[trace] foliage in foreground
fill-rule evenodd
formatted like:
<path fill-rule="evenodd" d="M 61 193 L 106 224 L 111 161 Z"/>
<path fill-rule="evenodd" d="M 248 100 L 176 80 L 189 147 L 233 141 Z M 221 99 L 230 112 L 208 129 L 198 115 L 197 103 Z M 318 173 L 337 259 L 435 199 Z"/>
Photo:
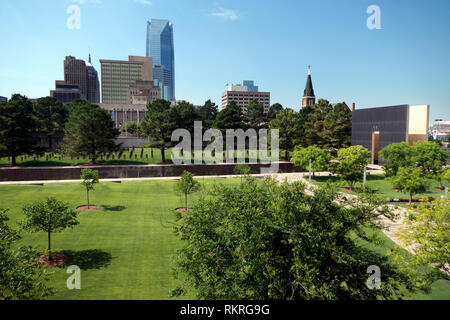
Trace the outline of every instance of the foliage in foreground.
<path fill-rule="evenodd" d="M 450 281 L 450 228 L 449 224 L 450 216 L 450 201 L 447 199 L 437 199 L 431 203 L 422 203 L 416 208 L 410 206 L 408 209 L 409 216 L 405 220 L 405 227 L 399 230 L 398 234 L 405 247 L 411 247 L 415 254 L 407 257 L 399 251 L 394 251 L 394 256 L 399 265 L 403 267 L 408 272 L 413 273 L 417 287 L 429 286 L 433 280 L 440 277 L 444 277 Z M 415 272 L 418 266 L 425 266 L 431 264 L 439 269 L 432 268 L 429 272 L 422 275 Z M 442 270 L 443 274 L 437 272 L 438 269 Z"/>
<path fill-rule="evenodd" d="M 373 194 L 365 194 L 358 198 L 342 199 L 342 205 L 335 202 L 338 196 L 336 190 L 330 186 L 320 188 L 312 195 L 306 194 L 304 185 L 299 182 L 279 185 L 276 181 L 267 178 L 261 182 L 253 178 L 247 178 L 237 187 L 218 185 L 203 196 L 194 208 L 194 212 L 185 214 L 175 232 L 185 242 L 177 257 L 177 270 L 186 280 L 186 285 L 193 287 L 200 299 L 387 299 L 400 295 L 400 286 L 409 284 L 409 279 L 388 261 L 387 257 L 375 253 L 356 244 L 354 240 L 354 235 L 369 241 L 377 241 L 366 236 L 363 229 L 368 226 L 379 228 L 378 217 L 382 214 L 393 217 Z M 383 278 L 380 290 L 371 290 L 367 285 L 367 268 L 372 265 L 380 266 Z M 185 289 L 177 288 L 173 294 L 180 294 Z"/>
<path fill-rule="evenodd" d="M 12 248 L 13 244 L 21 238 L 16 231 L 11 229 L 7 224 L 8 218 L 6 214 L 7 210 L 0 208 L 0 300 L 28 300 L 43 299 L 49 296 L 53 291 L 47 287 L 48 276 L 43 269 L 36 268 L 37 262 L 37 252 L 30 247 L 21 247 L 17 249 Z"/>

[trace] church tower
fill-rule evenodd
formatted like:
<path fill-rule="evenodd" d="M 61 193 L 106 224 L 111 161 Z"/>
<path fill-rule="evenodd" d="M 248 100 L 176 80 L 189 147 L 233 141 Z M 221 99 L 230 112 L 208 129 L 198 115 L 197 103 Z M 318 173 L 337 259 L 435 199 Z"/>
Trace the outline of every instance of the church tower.
<path fill-rule="evenodd" d="M 310 66 L 308 66 L 308 75 L 306 84 L 303 97 L 302 98 L 302 108 L 307 107 L 305 106 L 310 106 L 315 104 L 315 97 L 313 88 L 312 83 L 311 77 Z"/>

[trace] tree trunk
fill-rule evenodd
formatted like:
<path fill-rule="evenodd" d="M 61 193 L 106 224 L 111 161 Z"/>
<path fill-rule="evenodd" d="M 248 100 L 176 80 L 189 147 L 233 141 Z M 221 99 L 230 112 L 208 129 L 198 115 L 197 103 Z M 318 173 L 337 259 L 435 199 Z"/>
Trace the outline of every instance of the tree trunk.
<path fill-rule="evenodd" d="M 288 160 L 288 150 L 285 150 L 285 160 Z"/>
<path fill-rule="evenodd" d="M 49 230 L 48 235 L 48 258 L 50 262 L 52 260 L 51 255 L 51 233 Z"/>
<path fill-rule="evenodd" d="M 164 147 L 160 149 L 161 153 L 161 158 L 163 163 L 166 162 L 165 155 L 165 149 Z"/>
<path fill-rule="evenodd" d="M 185 209 L 187 212 L 187 193 L 185 193 Z"/>
<path fill-rule="evenodd" d="M 88 210 L 90 208 L 89 199 L 89 192 L 88 188 L 86 188 L 87 192 L 87 198 Z"/>
<path fill-rule="evenodd" d="M 411 204 L 412 202 L 412 193 L 410 193 L 409 203 Z"/>
<path fill-rule="evenodd" d="M 49 150 L 52 151 L 52 136 L 50 135 L 48 136 L 49 142 L 48 146 L 49 144 Z"/>

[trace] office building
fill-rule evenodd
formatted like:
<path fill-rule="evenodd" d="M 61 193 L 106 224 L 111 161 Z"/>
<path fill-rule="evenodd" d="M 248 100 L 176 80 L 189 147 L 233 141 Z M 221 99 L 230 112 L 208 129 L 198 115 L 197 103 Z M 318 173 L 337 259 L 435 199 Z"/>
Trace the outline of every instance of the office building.
<path fill-rule="evenodd" d="M 55 90 L 51 90 L 50 92 L 50 96 L 55 98 L 61 102 L 63 103 L 67 103 L 77 99 L 86 99 L 86 96 L 82 93 L 82 89 L 80 85 L 76 84 L 68 84 L 64 82 L 66 81 L 60 80 L 56 80 L 55 83 Z"/>
<path fill-rule="evenodd" d="M 6 97 L 0 96 L 0 102 L 7 102 L 8 99 Z"/>
<path fill-rule="evenodd" d="M 87 70 L 85 61 L 76 58 L 72 56 L 66 56 L 64 63 L 64 80 L 65 84 L 72 85 L 80 85 L 82 93 L 87 98 Z"/>
<path fill-rule="evenodd" d="M 258 86 L 254 86 L 254 81 L 245 80 L 243 84 L 229 85 L 226 91 L 222 93 L 222 108 L 225 108 L 229 103 L 233 101 L 244 111 L 248 105 L 253 99 L 260 103 L 264 106 L 264 110 L 267 114 L 270 106 L 270 92 L 258 92 Z"/>
<path fill-rule="evenodd" d="M 450 137 L 450 121 L 446 121 L 440 119 L 436 120 L 435 120 L 434 124 L 430 127 L 430 132 L 429 132 L 432 136 L 434 140 L 445 141 L 447 141 Z"/>
<path fill-rule="evenodd" d="M 378 152 L 385 147 L 393 143 L 406 142 L 412 145 L 415 141 L 427 141 L 428 135 L 429 111 L 429 105 L 409 106 L 411 105 L 399 105 L 395 106 L 362 109 L 357 109 L 352 112 L 352 134 L 351 141 L 352 145 L 361 145 L 367 148 L 372 153 L 371 163 L 376 165 L 379 161 Z"/>
<path fill-rule="evenodd" d="M 113 60 L 100 60 L 101 66 L 101 77 L 102 99 L 102 104 L 121 104 L 125 105 L 130 103 L 129 91 L 130 85 L 135 85 L 137 81 L 141 80 L 146 81 L 153 82 L 152 58 L 146 57 L 129 56 L 129 61 Z"/>
<path fill-rule="evenodd" d="M 91 62 L 91 56 L 89 53 L 89 59 L 87 64 L 86 62 L 87 78 L 87 100 L 93 103 L 100 103 L 100 87 L 99 82 L 98 73 L 93 66 Z"/>
<path fill-rule="evenodd" d="M 163 99 L 174 101 L 175 99 L 175 76 L 174 55 L 173 26 L 171 22 L 167 20 L 155 19 L 151 19 L 151 21 L 147 23 L 146 56 L 153 58 L 153 77 L 156 85 L 158 85 L 161 89 L 161 95 Z"/>
<path fill-rule="evenodd" d="M 308 73 L 307 80 L 302 99 L 302 108 L 307 107 L 305 106 L 310 106 L 315 104 L 315 96 L 314 92 L 311 77 L 311 73 L 309 65 L 308 67 Z"/>

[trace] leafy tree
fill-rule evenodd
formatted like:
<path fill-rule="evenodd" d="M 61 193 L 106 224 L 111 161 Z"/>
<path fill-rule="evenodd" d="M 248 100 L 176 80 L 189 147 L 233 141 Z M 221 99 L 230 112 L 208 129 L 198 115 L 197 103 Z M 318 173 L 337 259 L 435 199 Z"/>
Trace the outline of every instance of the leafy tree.
<path fill-rule="evenodd" d="M 295 137 L 294 138 L 294 145 L 302 147 L 307 147 L 309 146 L 307 136 L 308 129 L 308 124 L 310 121 L 310 117 L 314 110 L 312 106 L 307 106 L 305 107 L 300 109 L 296 114 L 298 119 L 299 124 L 299 128 L 297 133 Z"/>
<path fill-rule="evenodd" d="M 191 173 L 185 170 L 181 175 L 181 179 L 177 182 L 176 186 L 176 190 L 179 192 L 183 193 L 185 197 L 185 209 L 187 212 L 187 196 L 192 193 L 197 192 L 200 188 L 200 183 L 193 178 L 194 174 Z"/>
<path fill-rule="evenodd" d="M 279 129 L 279 148 L 285 150 L 285 160 L 288 160 L 288 155 L 290 150 L 294 149 L 295 137 L 297 136 L 300 124 L 298 117 L 296 115 L 295 111 L 289 108 L 286 108 L 279 112 L 274 120 L 270 121 L 269 125 L 270 129 Z"/>
<path fill-rule="evenodd" d="M 10 228 L 7 223 L 9 219 L 7 216 L 7 209 L 0 209 L 0 300 L 30 300 L 43 299 L 47 297 L 52 293 L 51 289 L 47 287 L 46 283 L 49 279 L 44 270 L 40 268 L 36 268 L 36 260 L 37 252 L 30 247 L 20 247 L 16 249 L 16 243 L 20 238 L 18 232 Z"/>
<path fill-rule="evenodd" d="M 276 118 L 276 115 L 283 110 L 283 106 L 279 103 L 276 103 L 270 106 L 267 116 L 269 122 L 270 121 Z"/>
<path fill-rule="evenodd" d="M 33 108 L 31 102 L 24 96 L 16 94 L 7 102 L 0 104 L 0 151 L 11 157 L 11 164 L 16 167 L 16 157 L 24 153 L 31 154 L 36 150 L 36 143 L 35 136 L 37 129 L 36 117 L 33 114 Z"/>
<path fill-rule="evenodd" d="M 131 134 L 132 135 L 136 135 L 138 132 L 138 124 L 135 122 L 133 120 L 122 125 L 121 130 L 122 132 L 126 132 Z"/>
<path fill-rule="evenodd" d="M 176 128 L 180 128 L 188 130 L 191 134 L 192 138 L 194 134 L 194 121 L 200 121 L 201 119 L 198 113 L 198 111 L 194 105 L 186 101 L 180 101 L 176 105 L 172 107 L 173 115 L 175 116 Z"/>
<path fill-rule="evenodd" d="M 251 169 L 249 165 L 242 163 L 240 164 L 236 164 L 235 168 L 234 169 L 234 173 L 237 174 L 241 175 L 240 179 L 242 183 L 242 175 L 248 175 L 251 171 Z"/>
<path fill-rule="evenodd" d="M 221 130 L 222 134 L 226 134 L 226 129 L 241 129 L 239 128 L 245 129 L 243 121 L 240 107 L 233 101 L 224 108 L 218 113 L 213 125 L 214 128 Z"/>
<path fill-rule="evenodd" d="M 267 116 L 264 111 L 264 106 L 262 103 L 258 103 L 256 100 L 252 100 L 248 105 L 243 115 L 245 121 L 247 126 L 256 130 L 257 130 L 264 127 L 267 123 Z"/>
<path fill-rule="evenodd" d="M 412 147 L 413 151 L 413 155 L 412 159 L 415 163 L 423 169 L 423 173 L 431 176 L 435 176 L 441 171 L 442 167 L 446 164 L 448 155 L 444 150 L 442 150 L 439 144 L 435 142 L 417 142 Z"/>
<path fill-rule="evenodd" d="M 328 147 L 333 147 L 338 149 L 350 146 L 351 144 L 352 116 L 352 111 L 343 103 L 338 103 L 333 106 L 331 111 L 329 112 L 324 121 L 324 129 L 321 134 L 322 138 L 325 140 L 323 144 Z"/>
<path fill-rule="evenodd" d="M 405 168 L 399 168 L 397 175 L 390 178 L 394 188 L 399 189 L 400 191 L 409 193 L 409 202 L 412 203 L 412 196 L 415 194 L 421 193 L 426 191 L 429 185 L 429 181 L 424 177 L 422 172 L 420 168 L 403 167 Z"/>
<path fill-rule="evenodd" d="M 43 231 L 48 233 L 48 254 L 49 260 L 52 260 L 51 253 L 51 233 L 60 232 L 67 228 L 71 228 L 79 224 L 77 217 L 77 211 L 69 207 L 68 203 L 54 199 L 56 198 L 48 198 L 47 200 L 31 204 L 24 207 L 23 211 L 25 218 L 21 223 L 24 229 L 33 232 L 38 232 Z"/>
<path fill-rule="evenodd" d="M 37 100 L 37 103 L 33 107 L 34 112 L 37 118 L 38 128 L 38 132 L 45 136 L 47 136 L 48 140 L 48 149 L 53 151 L 53 137 L 57 134 L 63 133 L 65 124 L 67 121 L 69 113 L 68 108 L 63 105 L 60 101 L 53 97 L 45 97 Z"/>
<path fill-rule="evenodd" d="M 170 101 L 162 99 L 158 99 L 147 105 L 147 114 L 144 120 L 141 124 L 142 132 L 149 137 L 149 139 L 153 146 L 160 149 L 161 153 L 162 163 L 166 162 L 165 153 L 166 148 L 170 146 L 172 133 L 177 127 L 175 114 L 171 107 Z"/>
<path fill-rule="evenodd" d="M 98 170 L 84 169 L 82 169 L 80 178 L 83 180 L 81 184 L 86 187 L 88 209 L 90 208 L 89 199 L 89 192 L 90 190 L 94 190 L 95 184 L 99 183 L 99 175 Z"/>
<path fill-rule="evenodd" d="M 362 179 L 363 175 L 364 168 L 369 162 L 370 152 L 364 147 L 360 145 L 357 145 L 346 148 L 343 148 L 338 151 L 338 163 L 334 163 L 330 166 L 332 171 L 333 172 L 338 174 L 344 180 L 349 184 L 349 188 L 353 190 L 354 183 Z"/>
<path fill-rule="evenodd" d="M 399 265 L 409 272 L 412 272 L 416 281 L 416 286 L 421 287 L 427 287 L 433 279 L 445 277 L 449 281 L 450 267 L 450 226 L 449 224 L 450 200 L 446 199 L 437 199 L 431 203 L 420 203 L 417 208 L 409 207 L 409 214 L 404 221 L 404 227 L 399 229 L 397 233 L 404 246 L 412 248 L 414 254 L 407 256 L 398 251 L 393 253 Z M 419 266 L 429 265 L 430 264 L 445 272 L 444 274 L 437 273 L 436 269 L 421 275 L 416 271 Z"/>
<path fill-rule="evenodd" d="M 205 105 L 197 107 L 197 112 L 203 124 L 204 130 L 205 131 L 213 126 L 213 124 L 216 118 L 219 111 L 217 105 L 209 100 L 208 100 L 203 104 Z"/>
<path fill-rule="evenodd" d="M 406 142 L 400 142 L 391 144 L 383 148 L 380 152 L 381 157 L 385 163 L 383 167 L 387 177 L 395 176 L 397 173 L 399 168 L 404 167 L 412 167 L 414 162 L 412 158 L 414 151 L 412 147 Z"/>
<path fill-rule="evenodd" d="M 314 145 L 320 147 L 325 147 L 329 145 L 329 141 L 327 140 L 326 129 L 326 124 L 325 122 L 328 115 L 333 111 L 333 107 L 327 100 L 323 99 L 319 99 L 318 103 L 312 106 L 312 111 L 308 117 L 308 121 L 305 125 L 305 141 L 306 145 Z"/>
<path fill-rule="evenodd" d="M 448 168 L 443 170 L 439 176 L 439 182 L 441 186 L 441 190 L 442 189 L 445 187 L 445 183 L 446 181 L 450 182 L 450 168 Z"/>
<path fill-rule="evenodd" d="M 64 143 L 63 150 L 69 154 L 75 156 L 82 154 L 90 156 L 92 162 L 94 165 L 100 153 L 116 151 L 120 148 L 115 144 L 114 140 L 119 134 L 119 130 L 114 128 L 114 123 L 108 112 L 97 105 L 87 102 L 76 106 L 71 112 L 67 123 L 65 127 Z"/>
<path fill-rule="evenodd" d="M 309 160 L 311 160 L 311 170 L 313 173 L 313 177 L 315 172 L 324 171 L 328 170 L 329 162 L 332 158 L 328 151 L 314 146 L 311 146 L 306 148 L 296 148 L 292 157 L 291 162 L 293 162 L 295 166 L 297 166 L 307 170 L 309 169 Z"/>
<path fill-rule="evenodd" d="M 257 300 L 280 299 L 286 300 L 351 299 L 389 299 L 400 293 L 400 285 L 409 284 L 409 279 L 397 270 L 386 257 L 374 252 L 361 245 L 361 238 L 371 242 L 376 240 L 366 237 L 366 227 L 380 228 L 379 215 L 393 216 L 388 209 L 377 200 L 375 196 L 367 194 L 355 199 L 344 199 L 342 204 L 337 203 L 337 192 L 329 187 L 320 188 L 312 195 L 306 194 L 304 185 L 298 182 L 278 184 L 275 180 L 268 178 L 262 181 L 250 177 L 237 186 L 219 184 L 207 192 L 195 206 L 195 213 L 188 213 L 182 217 L 175 233 L 184 241 L 176 260 L 178 272 L 186 279 L 186 284 L 194 289 L 199 299 L 228 299 Z M 383 270 L 383 282 L 380 290 L 370 290 L 367 285 L 367 267 L 375 264 Z M 182 293 L 185 288 L 177 288 L 174 293 Z"/>

